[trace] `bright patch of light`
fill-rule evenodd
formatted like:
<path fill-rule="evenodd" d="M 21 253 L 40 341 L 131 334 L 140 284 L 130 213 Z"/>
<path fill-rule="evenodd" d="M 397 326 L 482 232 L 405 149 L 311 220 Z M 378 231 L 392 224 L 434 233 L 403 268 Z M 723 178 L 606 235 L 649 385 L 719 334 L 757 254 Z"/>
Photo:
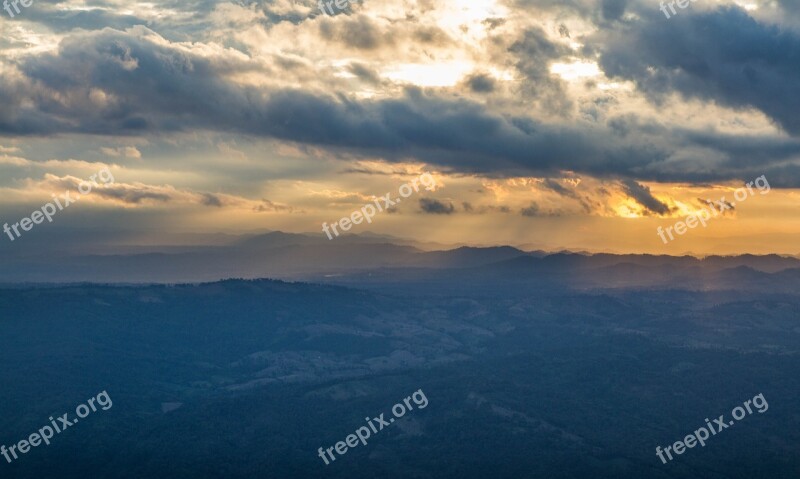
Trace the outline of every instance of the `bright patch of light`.
<path fill-rule="evenodd" d="M 614 209 L 617 216 L 624 218 L 639 218 L 643 216 L 641 213 L 641 207 L 634 202 L 629 200 L 618 206 Z"/>
<path fill-rule="evenodd" d="M 748 11 L 758 10 L 758 8 L 759 8 L 757 3 L 753 3 L 742 1 L 735 1 L 734 3 Z"/>
<path fill-rule="evenodd" d="M 484 21 L 490 18 L 506 18 L 509 14 L 507 9 L 495 0 L 451 0 L 437 10 L 439 18 L 437 22 L 442 29 L 457 38 L 473 42 L 485 38 L 487 31 L 487 26 Z"/>
<path fill-rule="evenodd" d="M 396 82 L 407 83 L 423 87 L 442 87 L 453 86 L 462 80 L 462 78 L 472 71 L 475 66 L 470 62 L 453 61 L 455 62 L 430 64 L 403 64 L 388 67 L 381 75 Z"/>
<path fill-rule="evenodd" d="M 629 82 L 619 83 L 621 82 L 600 82 L 597 84 L 597 88 L 604 91 L 607 90 L 615 90 L 632 91 L 634 86 Z"/>
<path fill-rule="evenodd" d="M 567 63 L 555 63 L 551 65 L 550 72 L 561 77 L 564 80 L 572 80 L 597 76 L 601 74 L 600 70 L 597 63 L 593 62 L 577 61 L 579 62 Z"/>
<path fill-rule="evenodd" d="M 507 70 L 501 70 L 494 67 L 489 68 L 489 72 L 495 79 L 503 81 L 510 81 L 514 80 L 514 75 L 511 71 Z"/>

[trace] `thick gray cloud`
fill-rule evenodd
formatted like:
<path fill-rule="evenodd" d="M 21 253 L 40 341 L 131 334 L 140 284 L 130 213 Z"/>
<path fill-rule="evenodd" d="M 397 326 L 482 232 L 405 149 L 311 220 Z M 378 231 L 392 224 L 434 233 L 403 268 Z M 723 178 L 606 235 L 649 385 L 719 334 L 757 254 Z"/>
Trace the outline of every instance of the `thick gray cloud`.
<path fill-rule="evenodd" d="M 145 27 L 139 25 L 125 32 L 109 28 L 69 34 L 56 52 L 22 58 L 17 65 L 24 78 L 0 73 L 0 136 L 82 133 L 114 136 L 167 134 L 198 129 L 273 138 L 328 148 L 329 152 L 396 161 L 412 158 L 453 171 L 500 177 L 519 175 L 552 175 L 565 170 L 607 178 L 636 178 L 640 180 L 706 182 L 735 179 L 749 180 L 764 173 L 775 180 L 775 186 L 800 186 L 800 168 L 791 162 L 800 156 L 800 139 L 791 137 L 728 135 L 707 130 L 697 131 L 680 126 L 639 121 L 635 114 L 605 119 L 596 114 L 588 122 L 566 116 L 573 103 L 562 80 L 550 73 L 548 64 L 576 54 L 538 28 L 527 28 L 507 42 L 508 65 L 520 74 L 520 91 L 513 92 L 544 106 L 550 120 L 490 104 L 435 89 L 408 88 L 393 97 L 362 98 L 338 92 L 246 86 L 229 79 L 252 72 L 280 75 L 286 71 L 282 64 L 269 67 L 242 56 L 195 54 L 191 48 L 169 44 Z M 795 60 L 800 52 L 798 34 L 759 23 L 738 8 L 726 8 L 707 13 L 688 12 L 667 21 L 654 6 L 623 0 L 549 2 L 545 0 L 525 3 L 538 8 L 575 11 L 603 25 L 585 51 L 599 55 L 602 68 L 609 74 L 632 80 L 654 102 L 664 101 L 672 92 L 736 107 L 751 107 L 763 111 L 792 134 L 800 135 L 800 118 L 795 114 L 800 98 L 792 93 L 800 68 Z M 398 41 L 365 15 L 318 19 L 318 31 L 336 44 L 370 53 Z M 472 74 L 461 85 L 468 92 L 500 94 L 499 81 L 485 74 Z M 362 82 L 376 85 L 385 80 L 366 63 L 349 62 L 346 68 Z M 427 46 L 450 42 L 450 38 L 432 28 L 415 26 L 409 30 Z M 177 36 L 187 36 L 214 8 L 215 2 L 197 2 L 197 21 Z M 703 167 L 709 153 L 715 154 L 713 167 Z M 629 10 L 637 14 L 636 21 L 622 15 Z M 683 161 L 670 161 L 681 152 Z M 115 22 L 98 18 L 86 22 Z"/>
<path fill-rule="evenodd" d="M 687 97 L 713 101 L 733 107 L 753 107 L 768 115 L 794 136 L 800 134 L 800 97 L 797 93 L 797 85 L 800 80 L 800 35 L 795 31 L 757 22 L 742 9 L 731 6 L 704 13 L 682 11 L 668 21 L 656 10 L 639 22 L 631 23 L 624 28 L 604 31 L 594 39 L 600 46 L 601 66 L 607 74 L 632 80 L 655 102 L 664 102 L 672 92 L 678 92 Z"/>
<path fill-rule="evenodd" d="M 496 82 L 491 76 L 481 73 L 478 73 L 471 75 L 467 78 L 466 82 L 471 91 L 478 93 L 488 93 L 494 91 Z"/>
<path fill-rule="evenodd" d="M 5 82 L 0 86 L 0 97 L 9 99 L 0 119 L 0 132 L 15 134 L 40 134 L 71 132 L 117 135 L 178 131 L 202 128 L 265 136 L 332 147 L 355 149 L 399 160 L 410 155 L 458 170 L 504 174 L 571 169 L 599 174 L 613 174 L 664 159 L 668 149 L 634 139 L 628 145 L 612 139 L 604 128 L 545 124 L 526 117 L 508 117 L 491 113 L 482 106 L 464 99 L 446 99 L 411 88 L 401 98 L 373 101 L 359 101 L 292 90 L 269 91 L 236 85 L 224 79 L 224 75 L 247 71 L 249 64 L 216 61 L 152 42 L 145 27 L 137 27 L 135 33 L 124 33 L 109 29 L 67 38 L 57 55 L 35 56 L 19 66 L 29 81 Z M 99 107 L 91 101 L 92 89 L 100 89 L 115 100 Z"/>
<path fill-rule="evenodd" d="M 628 0 L 602 0 L 601 4 L 602 6 L 602 13 L 603 17 L 607 20 L 617 20 L 624 14 L 626 6 L 627 6 Z"/>

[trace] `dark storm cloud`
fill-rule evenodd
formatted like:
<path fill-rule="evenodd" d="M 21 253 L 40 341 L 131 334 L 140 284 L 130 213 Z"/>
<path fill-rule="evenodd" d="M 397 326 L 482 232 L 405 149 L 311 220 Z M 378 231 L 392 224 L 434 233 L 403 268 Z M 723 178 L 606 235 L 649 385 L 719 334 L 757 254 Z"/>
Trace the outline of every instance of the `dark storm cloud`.
<path fill-rule="evenodd" d="M 467 85 L 470 90 L 477 93 L 489 93 L 495 90 L 495 80 L 489 75 L 481 73 L 477 73 L 469 76 L 466 80 Z"/>
<path fill-rule="evenodd" d="M 632 180 L 622 180 L 621 184 L 623 192 L 642 206 L 649 212 L 659 215 L 664 215 L 670 213 L 671 211 L 670 207 L 654 197 L 650 191 L 649 187 L 640 184 Z"/>
<path fill-rule="evenodd" d="M 626 7 L 629 0 L 602 0 L 601 5 L 601 11 L 604 19 L 609 20 L 617 20 L 623 16 Z"/>
<path fill-rule="evenodd" d="M 656 9 L 639 22 L 629 24 L 626 28 L 602 32 L 594 40 L 600 43 L 601 65 L 606 74 L 631 80 L 655 102 L 663 101 L 675 90 L 688 98 L 697 98 L 737 108 L 753 107 L 763 112 L 792 134 L 800 135 L 800 97 L 797 93 L 797 85 L 800 80 L 800 35 L 796 31 L 759 23 L 739 7 L 724 7 L 710 12 L 698 13 L 683 11 L 667 21 Z"/>
<path fill-rule="evenodd" d="M 225 80 L 222 76 L 247 71 L 249 64 L 200 56 L 166 46 L 144 27 L 137 27 L 127 34 L 109 29 L 70 37 L 61 44 L 59 53 L 34 57 L 19 66 L 28 78 L 0 83 L 0 98 L 7 100 L 0 115 L 0 132 L 15 134 L 40 134 L 70 132 L 123 135 L 156 132 L 186 131 L 196 128 L 251 134 L 325 146 L 365 150 L 398 160 L 411 155 L 436 164 L 473 172 L 507 172 L 556 171 L 561 168 L 610 174 L 664 159 L 668 153 L 661 148 L 622 145 L 610 140 L 602 128 L 587 129 L 569 125 L 547 125 L 525 117 L 505 117 L 488 112 L 483 106 L 464 99 L 443 99 L 412 88 L 398 99 L 353 101 L 344 97 L 322 96 L 296 90 L 272 91 L 241 86 Z M 91 100 L 94 89 L 105 93 L 111 100 L 101 107 Z"/>
<path fill-rule="evenodd" d="M 455 213 L 455 206 L 451 203 L 444 203 L 438 200 L 430 198 L 423 198 L 419 200 L 421 210 L 425 213 L 432 214 L 440 214 L 449 215 Z"/>
<path fill-rule="evenodd" d="M 794 139 L 745 137 L 696 132 L 639 122 L 634 117 L 614 118 L 610 128 L 596 122 L 546 123 L 530 117 L 498 114 L 470 100 L 410 87 L 396 98 L 359 100 L 343 95 L 330 95 L 298 90 L 271 90 L 235 84 L 226 78 L 258 68 L 252 63 L 232 57 L 193 54 L 189 48 L 172 46 L 141 25 L 125 32 L 109 29 L 72 35 L 62 42 L 58 53 L 29 57 L 18 65 L 25 78 L 0 75 L 0 135 L 83 133 L 110 135 L 158 134 L 202 129 L 275 138 L 394 161 L 406 161 L 410 157 L 450 170 L 499 177 L 536 174 L 548 175 L 567 170 L 603 177 L 634 177 L 642 180 L 699 181 L 746 179 L 780 170 L 785 185 L 800 185 L 800 170 L 785 163 L 800 153 L 800 143 Z M 545 78 L 545 72 L 534 60 L 545 61 L 565 53 L 535 30 L 529 30 L 514 47 L 519 69 L 528 72 L 528 79 Z M 719 152 L 727 159 L 710 168 L 687 169 L 664 162 L 682 148 L 695 146 Z M 555 80 L 544 80 L 543 91 L 552 93 L 562 88 Z M 354 69 L 368 79 L 370 71 Z M 696 158 L 699 165 L 707 159 Z"/>

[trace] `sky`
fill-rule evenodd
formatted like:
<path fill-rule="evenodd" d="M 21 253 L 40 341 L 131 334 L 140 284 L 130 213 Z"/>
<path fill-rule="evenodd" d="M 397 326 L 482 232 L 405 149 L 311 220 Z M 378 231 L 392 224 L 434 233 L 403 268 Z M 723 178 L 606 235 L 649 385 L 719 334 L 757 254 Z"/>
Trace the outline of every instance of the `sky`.
<path fill-rule="evenodd" d="M 0 235 L 0 248 L 9 250 L 25 240 L 54 245 L 63 234 L 124 244 L 168 244 L 179 235 L 249 234 L 275 230 L 323 235 L 322 223 L 335 223 L 389 192 L 396 200 L 400 186 L 428 172 L 436 181 L 434 189 L 421 188 L 367 223 L 352 225 L 349 234 L 375 233 L 444 244 L 513 245 L 531 249 L 664 254 L 798 254 L 800 182 L 800 4 L 792 0 L 695 0 L 683 9 L 648 0 L 366 0 L 322 5 L 310 0 L 235 2 L 200 0 L 152 2 L 33 0 L 32 6 L 0 11 L 0 223 L 14 224 L 105 168 L 113 182 L 99 181 L 73 205 L 16 237 Z M 725 211 L 671 239 L 660 232 L 724 199 Z"/>

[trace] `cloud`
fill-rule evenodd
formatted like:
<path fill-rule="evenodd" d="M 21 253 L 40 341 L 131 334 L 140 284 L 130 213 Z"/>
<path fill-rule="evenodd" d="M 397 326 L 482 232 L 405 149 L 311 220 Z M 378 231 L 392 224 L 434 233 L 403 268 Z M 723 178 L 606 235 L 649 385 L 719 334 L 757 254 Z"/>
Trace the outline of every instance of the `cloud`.
<path fill-rule="evenodd" d="M 129 146 L 125 147 L 111 148 L 103 147 L 100 149 L 103 154 L 114 157 L 120 157 L 141 159 L 141 152 L 135 147 Z"/>
<path fill-rule="evenodd" d="M 601 93 L 608 103 L 598 102 L 596 90 L 581 97 L 578 89 L 550 73 L 552 63 L 595 57 L 608 76 L 633 82 L 654 105 L 679 93 L 687 98 L 762 111 L 792 133 L 800 130 L 793 84 L 798 75 L 796 30 L 762 24 L 737 7 L 691 12 L 666 21 L 657 9 L 640 1 L 541 0 L 508 2 L 518 14 L 531 9 L 553 16 L 552 28 L 545 30 L 527 17 L 503 21 L 487 17 L 474 24 L 486 29 L 484 43 L 455 42 L 455 33 L 436 24 L 439 2 L 402 3 L 406 17 L 380 15 L 360 6 L 345 15 L 319 17 L 312 4 L 305 6 L 283 0 L 259 7 L 219 6 L 211 2 L 170 3 L 166 6 L 193 20 L 169 24 L 152 5 L 134 4 L 132 15 L 150 22 L 148 27 L 86 28 L 61 35 L 58 50 L 44 49 L 22 55 L 0 70 L 0 135 L 19 137 L 71 133 L 109 136 L 173 136 L 200 131 L 283 140 L 350 163 L 368 158 L 392 163 L 423 162 L 448 171 L 493 177 L 552 176 L 567 171 L 609 179 L 634 178 L 640 181 L 710 182 L 742 179 L 766 173 L 781 180 L 776 186 L 800 186 L 800 139 L 755 131 L 738 134 L 630 114 L 641 106 L 621 92 Z M 402 87 L 380 76 L 387 68 L 451 58 L 456 52 L 472 60 L 468 75 L 451 88 Z M 135 158 L 136 152 L 103 150 L 112 156 Z M 592 34 L 572 15 L 598 24 Z M 293 37 L 298 38 L 271 46 L 267 43 Z M 586 45 L 577 51 L 569 41 Z"/>
<path fill-rule="evenodd" d="M 633 81 L 654 102 L 665 102 L 673 91 L 685 97 L 720 103 L 735 108 L 756 108 L 774 120 L 794 136 L 800 134 L 800 97 L 796 93 L 797 80 L 800 75 L 800 33 L 796 30 L 759 22 L 738 6 L 724 6 L 715 10 L 699 13 L 682 11 L 668 21 L 655 9 L 641 21 L 631 23 L 625 28 L 603 31 L 592 39 L 599 42 L 600 64 L 607 74 Z"/>
<path fill-rule="evenodd" d="M 586 213 L 592 213 L 598 205 L 596 202 L 592 202 L 588 197 L 583 197 L 576 192 L 563 186 L 559 183 L 547 177 L 543 182 L 543 186 L 555 192 L 564 197 L 576 200 L 581 206 Z"/>
<path fill-rule="evenodd" d="M 220 207 L 224 206 L 223 205 L 222 200 L 217 196 L 209 193 L 206 193 L 202 195 L 203 198 L 202 203 L 207 206 Z"/>
<path fill-rule="evenodd" d="M 632 180 L 622 180 L 620 184 L 624 193 L 645 208 L 647 212 L 659 215 L 664 215 L 669 214 L 672 210 L 670 207 L 653 196 L 649 187 L 640 184 Z"/>
<path fill-rule="evenodd" d="M 4 154 L 0 155 L 0 165 L 10 165 L 19 167 L 28 166 L 32 166 L 33 162 L 21 157 L 13 156 L 4 153 Z"/>
<path fill-rule="evenodd" d="M 92 192 L 95 194 L 105 198 L 117 200 L 126 203 L 138 205 L 145 201 L 150 200 L 157 202 L 170 202 L 173 198 L 170 190 L 164 191 L 158 188 L 155 188 L 140 184 L 132 185 L 115 185 L 108 187 L 104 187 Z"/>
<path fill-rule="evenodd" d="M 477 93 L 489 93 L 495 90 L 496 86 L 496 82 L 490 75 L 483 73 L 475 73 L 466 78 L 466 84 L 470 90 Z"/>
<path fill-rule="evenodd" d="M 520 212 L 522 216 L 531 217 L 535 217 L 540 216 L 540 209 L 537 203 L 533 202 L 527 207 L 523 208 Z"/>
<path fill-rule="evenodd" d="M 716 214 L 729 215 L 734 216 L 736 208 L 733 203 L 722 199 L 718 200 L 713 200 L 709 199 L 705 200 L 701 198 L 697 198 L 698 204 L 703 208 L 708 209 L 712 209 L 718 213 Z M 723 204 L 724 206 L 718 204 L 718 202 Z"/>
<path fill-rule="evenodd" d="M 338 42 L 355 49 L 360 50 L 375 50 L 385 45 L 389 45 L 393 43 L 393 36 L 382 31 L 380 26 L 372 19 L 365 15 L 359 15 L 353 18 L 348 18 L 326 19 L 321 22 L 319 27 L 322 39 L 329 42 Z"/>
<path fill-rule="evenodd" d="M 68 32 L 76 29 L 91 30 L 96 30 L 108 27 L 119 29 L 129 28 L 139 24 L 149 23 L 147 19 L 134 15 L 119 13 L 122 9 L 112 8 L 95 8 L 72 10 L 65 7 L 68 2 L 60 2 L 61 4 L 50 5 L 45 2 L 37 2 L 37 7 L 25 11 L 25 20 L 38 23 L 45 26 L 50 30 L 56 32 Z"/>
<path fill-rule="evenodd" d="M 298 212 L 291 206 L 266 200 L 251 200 L 240 196 L 218 193 L 197 192 L 184 189 L 178 189 L 171 185 L 150 185 L 139 182 L 127 183 L 117 181 L 107 184 L 94 184 L 89 196 L 94 198 L 94 201 L 104 200 L 129 206 L 181 206 L 186 205 L 219 208 L 229 208 L 262 212 Z M 78 191 L 79 185 L 86 180 L 69 175 L 59 176 L 47 173 L 42 180 L 27 179 L 22 190 L 5 189 L 10 193 L 19 192 L 32 192 L 49 193 L 67 190 L 74 192 Z"/>
<path fill-rule="evenodd" d="M 295 209 L 287 205 L 282 204 L 273 202 L 267 199 L 262 199 L 260 203 L 254 209 L 255 211 L 260 212 L 287 212 L 292 213 L 296 211 Z"/>
<path fill-rule="evenodd" d="M 355 62 L 350 64 L 347 68 L 348 71 L 357 77 L 364 82 L 369 84 L 376 85 L 381 83 L 381 79 L 377 72 L 362 63 Z"/>
<path fill-rule="evenodd" d="M 422 212 L 429 214 L 440 214 L 449 215 L 455 213 L 455 206 L 451 203 L 444 203 L 435 199 L 429 198 L 421 198 L 419 202 Z"/>
<path fill-rule="evenodd" d="M 602 0 L 601 4 L 602 6 L 602 14 L 604 19 L 609 20 L 617 20 L 621 18 L 625 11 L 626 5 L 627 7 L 628 0 Z"/>
<path fill-rule="evenodd" d="M 550 63 L 557 59 L 571 56 L 572 52 L 567 46 L 551 41 L 548 35 L 539 27 L 530 27 L 524 31 L 518 40 L 510 46 L 509 50 L 516 58 L 516 67 L 523 79 L 523 91 L 532 97 L 540 100 L 549 108 L 556 112 L 564 112 L 570 109 L 572 103 L 564 88 L 563 82 L 559 79 L 552 76 L 549 69 Z"/>
<path fill-rule="evenodd" d="M 524 207 L 519 210 L 519 214 L 524 217 L 557 217 L 564 216 L 570 214 L 561 210 L 555 209 L 548 209 L 546 210 L 542 209 L 538 203 L 532 200 L 528 206 Z"/>

